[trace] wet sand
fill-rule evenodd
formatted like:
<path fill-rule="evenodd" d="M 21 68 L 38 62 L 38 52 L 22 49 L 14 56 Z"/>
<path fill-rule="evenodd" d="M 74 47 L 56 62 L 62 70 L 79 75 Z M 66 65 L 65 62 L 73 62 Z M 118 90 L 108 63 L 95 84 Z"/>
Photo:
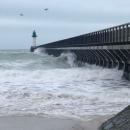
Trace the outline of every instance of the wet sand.
<path fill-rule="evenodd" d="M 58 118 L 56 117 L 49 117 L 31 116 L 6 116 L 4 117 L 0 117 L 0 130 L 97 130 L 100 125 L 107 119 L 111 117 L 109 116 L 97 116 L 93 119 L 88 121 L 83 121 L 75 119 Z"/>

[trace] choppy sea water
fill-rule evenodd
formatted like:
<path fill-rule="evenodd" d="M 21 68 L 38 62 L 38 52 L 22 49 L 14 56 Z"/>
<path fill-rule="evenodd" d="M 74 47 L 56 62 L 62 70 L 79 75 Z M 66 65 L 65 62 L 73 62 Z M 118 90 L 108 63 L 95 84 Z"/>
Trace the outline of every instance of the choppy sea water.
<path fill-rule="evenodd" d="M 98 66 L 85 64 L 81 66 L 78 66 L 75 57 L 72 53 L 64 53 L 57 57 L 50 56 L 37 50 L 33 53 L 28 52 L 28 50 L 15 50 L 9 51 L 0 51 L 0 116 L 7 115 L 24 115 L 28 114 L 41 115 L 59 115 L 71 117 L 84 118 L 87 116 L 114 114 L 122 109 L 130 103 L 130 82 L 122 79 L 122 74 L 123 72 L 116 69 L 104 69 Z"/>

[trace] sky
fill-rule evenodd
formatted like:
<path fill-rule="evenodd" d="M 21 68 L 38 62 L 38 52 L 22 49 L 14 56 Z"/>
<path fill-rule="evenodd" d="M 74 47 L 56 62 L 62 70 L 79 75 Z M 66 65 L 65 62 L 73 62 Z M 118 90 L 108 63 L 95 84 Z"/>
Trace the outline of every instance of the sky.
<path fill-rule="evenodd" d="M 79 35 L 84 34 L 95 31 L 105 28 L 125 23 L 130 22 L 130 0 L 74 0 L 1 0 L 0 3 L 0 40 L 1 38 L 0 45 L 0 49 L 29 49 L 32 43 L 32 37 L 31 37 L 33 30 L 36 30 L 38 36 L 37 39 L 37 45 L 45 44 L 51 42 Z M 48 7 L 48 11 L 43 10 Z M 23 16 L 19 16 L 22 12 Z"/>

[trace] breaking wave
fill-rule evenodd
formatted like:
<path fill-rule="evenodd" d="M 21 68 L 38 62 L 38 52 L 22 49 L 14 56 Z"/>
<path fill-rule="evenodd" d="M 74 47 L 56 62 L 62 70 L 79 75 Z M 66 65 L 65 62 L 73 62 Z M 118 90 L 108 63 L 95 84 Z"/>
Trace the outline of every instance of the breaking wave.
<path fill-rule="evenodd" d="M 125 106 L 129 104 L 129 99 L 130 91 L 129 82 L 124 80 L 121 78 L 122 72 L 115 69 L 104 69 L 98 66 L 85 64 L 84 66 L 78 67 L 76 60 L 76 56 L 72 53 L 63 53 L 58 57 L 50 56 L 46 54 L 44 50 L 36 50 L 33 54 L 25 50 L 21 51 L 20 50 L 16 51 L 0 51 L 0 100 L 0 115 L 25 114 L 38 114 L 42 115 L 47 114 L 59 115 L 75 117 L 82 118 L 89 115 L 96 115 L 112 114 L 120 110 Z"/>

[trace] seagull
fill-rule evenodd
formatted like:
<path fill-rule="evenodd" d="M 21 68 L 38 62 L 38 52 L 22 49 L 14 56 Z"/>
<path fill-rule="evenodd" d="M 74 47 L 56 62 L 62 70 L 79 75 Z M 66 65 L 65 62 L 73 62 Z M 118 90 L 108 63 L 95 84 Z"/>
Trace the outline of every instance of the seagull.
<path fill-rule="evenodd" d="M 45 8 L 44 11 L 48 11 L 48 8 Z"/>
<path fill-rule="evenodd" d="M 18 14 L 21 16 L 24 16 L 24 14 L 22 13 Z"/>

